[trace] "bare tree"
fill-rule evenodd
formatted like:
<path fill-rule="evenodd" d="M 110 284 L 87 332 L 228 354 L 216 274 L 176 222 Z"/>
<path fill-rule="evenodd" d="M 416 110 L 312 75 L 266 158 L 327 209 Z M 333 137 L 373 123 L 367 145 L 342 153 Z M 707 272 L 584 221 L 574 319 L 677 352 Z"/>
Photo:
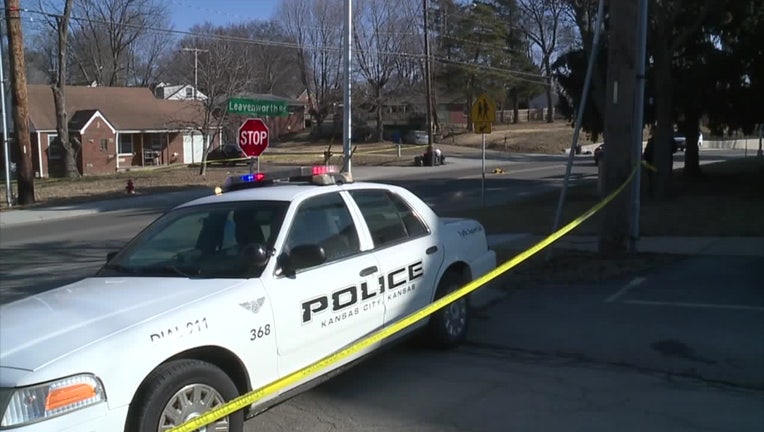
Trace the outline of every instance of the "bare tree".
<path fill-rule="evenodd" d="M 51 84 L 55 82 L 55 76 L 57 56 L 57 32 L 55 28 L 55 20 L 51 17 L 47 20 L 41 20 L 42 24 L 30 35 L 29 39 L 30 43 L 26 44 L 25 51 L 27 78 L 28 84 Z"/>
<path fill-rule="evenodd" d="M 404 8 L 391 7 L 386 0 L 364 0 L 358 3 L 360 7 L 354 26 L 355 34 L 354 39 L 357 50 L 356 56 L 358 67 L 371 93 L 370 98 L 375 110 L 376 124 L 376 139 L 380 142 L 383 138 L 383 109 L 391 90 L 389 84 L 395 84 L 394 75 L 399 71 L 402 58 L 401 54 L 406 46 L 407 40 L 404 36 L 415 25 L 413 15 L 404 13 Z"/>
<path fill-rule="evenodd" d="M 254 20 L 246 24 L 246 34 L 249 39 L 255 41 L 267 40 L 269 43 L 252 43 L 248 45 L 248 61 L 252 76 L 251 88 L 254 92 L 295 96 L 302 90 L 296 48 L 287 46 L 294 43 L 278 21 L 258 21 Z"/>
<path fill-rule="evenodd" d="M 340 100 L 342 75 L 340 46 L 342 39 L 342 14 L 337 12 L 343 10 L 343 2 L 339 0 L 284 0 L 280 5 L 279 18 L 288 34 L 298 46 L 297 55 L 301 81 L 307 93 L 309 105 L 309 112 L 316 122 L 314 131 L 319 131 L 325 119 L 333 113 L 334 106 Z"/>
<path fill-rule="evenodd" d="M 76 8 L 77 18 L 73 24 L 73 33 L 72 54 L 77 62 L 80 74 L 85 82 L 94 82 L 98 85 L 117 86 L 131 84 L 130 69 L 131 54 L 146 53 L 150 59 L 163 46 L 168 46 L 166 37 L 147 36 L 149 32 L 166 25 L 168 12 L 166 5 L 155 0 L 77 0 Z"/>
<path fill-rule="evenodd" d="M 130 84 L 142 87 L 148 87 L 158 82 L 167 65 L 159 61 L 170 52 L 174 42 L 174 37 L 169 33 L 164 31 L 149 30 L 138 37 L 134 43 L 129 47 L 128 52 L 127 76 Z M 163 29 L 169 29 L 172 27 L 168 16 L 164 16 L 156 20 L 156 24 Z"/>
<path fill-rule="evenodd" d="M 547 122 L 553 122 L 553 110 L 554 106 L 552 94 L 553 90 L 552 83 L 552 56 L 556 53 L 559 32 L 561 28 L 566 9 L 563 0 L 519 0 L 518 3 L 525 18 L 525 31 L 527 36 L 538 51 L 539 65 L 546 82 L 547 114 Z"/>
<path fill-rule="evenodd" d="M 186 37 L 180 41 L 179 48 L 191 47 L 203 50 L 198 56 L 197 82 L 200 90 L 206 97 L 198 101 L 199 121 L 191 125 L 203 135 L 203 154 L 200 175 L 206 174 L 206 160 L 214 134 L 222 128 L 228 117 L 226 111 L 228 98 L 247 91 L 247 85 L 251 77 L 246 53 L 247 45 L 241 42 L 245 33 L 242 26 L 216 27 L 209 23 L 192 27 L 191 32 L 200 36 Z M 193 59 L 186 55 L 182 55 L 179 49 L 177 55 L 186 59 L 188 78 L 190 82 L 194 69 Z"/>
<path fill-rule="evenodd" d="M 69 119 L 66 107 L 65 87 L 67 83 L 68 71 L 67 73 L 69 28 L 74 0 L 66 0 L 61 14 L 50 13 L 46 16 L 47 28 L 39 37 L 49 41 L 55 37 L 55 48 L 42 51 L 49 56 L 53 96 L 56 115 L 56 127 L 57 131 L 56 144 L 62 147 L 64 154 L 64 169 L 66 177 L 76 177 L 80 175 L 77 163 L 77 158 L 80 148 L 80 144 L 76 138 L 70 136 L 68 126 Z M 56 57 L 50 58 L 51 53 Z"/>
<path fill-rule="evenodd" d="M 66 101 L 64 88 L 66 84 L 67 40 L 69 33 L 69 20 L 71 15 L 73 0 L 66 0 L 65 2 L 63 15 L 57 17 L 57 31 L 58 35 L 57 42 L 57 73 L 55 82 L 52 87 L 56 112 L 58 141 L 64 150 L 64 158 L 65 172 L 67 177 L 78 177 L 79 175 L 76 158 L 79 152 L 80 144 L 77 140 L 69 136 L 68 121 L 69 121 L 66 109 Z"/>

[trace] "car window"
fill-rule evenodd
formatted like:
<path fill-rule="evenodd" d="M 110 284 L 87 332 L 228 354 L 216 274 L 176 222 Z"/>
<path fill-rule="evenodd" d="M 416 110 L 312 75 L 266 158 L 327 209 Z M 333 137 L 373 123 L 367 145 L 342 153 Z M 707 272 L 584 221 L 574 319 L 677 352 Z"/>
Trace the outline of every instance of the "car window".
<path fill-rule="evenodd" d="M 288 206 L 288 202 L 264 201 L 251 202 L 232 202 L 213 205 L 182 208 L 170 212 L 159 219 L 142 232 L 111 260 L 104 269 L 120 272 L 125 275 L 148 276 L 181 276 L 231 278 L 258 277 L 262 271 L 263 265 L 254 265 L 254 253 L 262 247 L 270 254 Z"/>
<path fill-rule="evenodd" d="M 379 248 L 429 234 L 429 229 L 419 216 L 400 196 L 384 190 L 356 190 L 349 193 L 359 207 L 370 231 L 375 247 Z"/>
<path fill-rule="evenodd" d="M 301 203 L 296 212 L 285 243 L 285 247 L 287 251 L 297 246 L 304 245 L 320 245 L 324 250 L 327 262 L 338 260 L 360 252 L 360 244 L 356 226 L 344 201 L 338 193 L 330 193 L 307 199 Z"/>

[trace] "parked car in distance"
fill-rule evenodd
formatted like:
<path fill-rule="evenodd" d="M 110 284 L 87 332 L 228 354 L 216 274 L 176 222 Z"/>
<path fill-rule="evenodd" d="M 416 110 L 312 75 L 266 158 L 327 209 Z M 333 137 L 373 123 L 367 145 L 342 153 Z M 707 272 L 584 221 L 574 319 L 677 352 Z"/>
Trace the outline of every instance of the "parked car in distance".
<path fill-rule="evenodd" d="M 418 130 L 414 130 L 406 134 L 405 138 L 405 142 L 409 144 L 424 145 L 428 145 L 428 135 L 426 131 Z"/>
<path fill-rule="evenodd" d="M 672 148 L 672 152 L 675 153 L 678 151 L 684 152 L 686 149 L 686 138 L 684 134 L 678 132 L 675 133 L 673 138 L 674 144 Z M 703 136 L 702 132 L 699 132 L 697 144 L 699 149 L 702 148 L 703 142 Z"/>
<path fill-rule="evenodd" d="M 683 134 L 677 133 L 675 133 L 673 137 L 672 152 L 673 153 L 677 153 L 675 152 L 680 151 L 684 152 L 686 148 L 686 138 Z"/>
<path fill-rule="evenodd" d="M 207 161 L 210 163 L 219 163 L 227 165 L 234 165 L 242 162 L 246 163 L 248 161 L 248 157 L 238 145 L 234 144 L 225 144 L 212 149 L 207 156 Z"/>
<path fill-rule="evenodd" d="M 599 165 L 600 159 L 601 161 L 604 156 L 604 145 L 599 145 L 594 151 L 594 159 L 595 165 Z"/>

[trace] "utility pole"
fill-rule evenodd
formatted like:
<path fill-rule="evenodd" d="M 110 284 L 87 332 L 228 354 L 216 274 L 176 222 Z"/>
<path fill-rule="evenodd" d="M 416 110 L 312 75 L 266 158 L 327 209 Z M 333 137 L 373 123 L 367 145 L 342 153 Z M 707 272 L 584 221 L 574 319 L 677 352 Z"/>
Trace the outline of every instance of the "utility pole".
<path fill-rule="evenodd" d="M 4 52 L 3 47 L 4 43 L 0 39 L 0 98 L 2 105 L 2 123 L 3 145 L 4 168 L 5 180 L 6 202 L 9 208 L 13 205 L 12 187 L 11 180 L 11 169 L 10 171 L 11 161 L 9 147 L 9 142 L 7 122 L 7 107 L 5 89 L 6 80 L 4 74 Z"/>
<path fill-rule="evenodd" d="M 603 195 L 609 194 L 618 188 L 628 177 L 635 164 L 633 147 L 634 137 L 635 103 L 637 81 L 636 58 L 637 25 L 639 14 L 639 3 L 634 1 L 618 1 L 610 3 L 610 36 L 609 40 L 604 139 L 606 143 L 603 168 Z M 604 209 L 599 242 L 599 249 L 602 254 L 624 253 L 629 250 L 630 197 L 627 188 L 622 192 Z"/>
<path fill-rule="evenodd" d="M 17 170 L 18 198 L 20 205 L 31 204 L 35 202 L 34 189 L 34 178 L 29 124 L 28 119 L 28 102 L 23 40 L 20 13 L 20 0 L 5 0 L 6 20 L 8 35 L 10 70 L 11 75 L 14 124 L 15 134 L 15 142 L 18 149 L 19 159 Z"/>
<path fill-rule="evenodd" d="M 193 52 L 194 56 L 194 81 L 193 96 L 194 100 L 197 100 L 198 75 L 198 52 L 208 52 L 208 50 L 196 48 L 182 48 L 182 51 L 189 52 Z"/>
<path fill-rule="evenodd" d="M 435 161 L 433 152 L 432 121 L 432 95 L 431 86 L 430 63 L 429 27 L 428 22 L 429 9 L 428 0 L 423 0 L 424 41 L 425 57 L 425 78 L 426 100 L 426 117 L 428 144 L 427 150 L 430 155 L 430 164 L 434 167 Z"/>
<path fill-rule="evenodd" d="M 352 53 L 351 49 L 352 43 L 352 0 L 345 0 L 345 9 L 344 11 L 345 17 L 342 52 L 344 77 L 343 82 L 343 161 L 342 173 L 351 174 L 352 166 L 351 162 L 352 115 L 351 106 L 352 82 L 351 77 Z"/>
<path fill-rule="evenodd" d="M 633 163 L 639 163 L 642 157 L 644 100 L 645 76 L 648 0 L 639 0 L 639 15 L 636 44 L 638 48 L 635 59 L 637 70 L 637 81 L 635 98 L 634 121 Z M 640 233 L 639 229 L 641 201 L 641 166 L 636 172 L 631 185 L 631 210 L 629 251 L 636 252 Z"/>

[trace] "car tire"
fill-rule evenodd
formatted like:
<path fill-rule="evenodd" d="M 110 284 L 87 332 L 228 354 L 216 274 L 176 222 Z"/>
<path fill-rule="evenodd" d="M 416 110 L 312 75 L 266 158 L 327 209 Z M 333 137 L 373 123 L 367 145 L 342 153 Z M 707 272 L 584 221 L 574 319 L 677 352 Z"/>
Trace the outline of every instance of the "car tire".
<path fill-rule="evenodd" d="M 137 398 L 133 401 L 127 431 L 157 431 L 169 426 L 176 426 L 200 415 L 211 408 L 238 397 L 239 393 L 233 381 L 219 368 L 209 363 L 197 360 L 186 359 L 168 362 L 154 370 L 144 382 Z M 216 422 L 214 430 L 220 430 L 230 432 L 242 432 L 244 417 L 242 410 Z M 181 408 L 180 423 L 164 414 L 172 411 L 177 411 L 179 403 Z M 212 403 L 208 405 L 208 398 L 212 398 Z M 199 401 L 193 399 L 200 396 Z"/>
<path fill-rule="evenodd" d="M 469 323 L 469 301 L 467 297 L 463 297 L 433 314 L 429 320 L 426 335 L 428 344 L 435 348 L 442 349 L 447 349 L 456 347 L 465 340 L 467 334 Z M 441 298 L 455 291 L 463 285 L 464 279 L 458 272 L 452 271 L 448 271 L 442 278 L 436 291 L 435 299 Z"/>

